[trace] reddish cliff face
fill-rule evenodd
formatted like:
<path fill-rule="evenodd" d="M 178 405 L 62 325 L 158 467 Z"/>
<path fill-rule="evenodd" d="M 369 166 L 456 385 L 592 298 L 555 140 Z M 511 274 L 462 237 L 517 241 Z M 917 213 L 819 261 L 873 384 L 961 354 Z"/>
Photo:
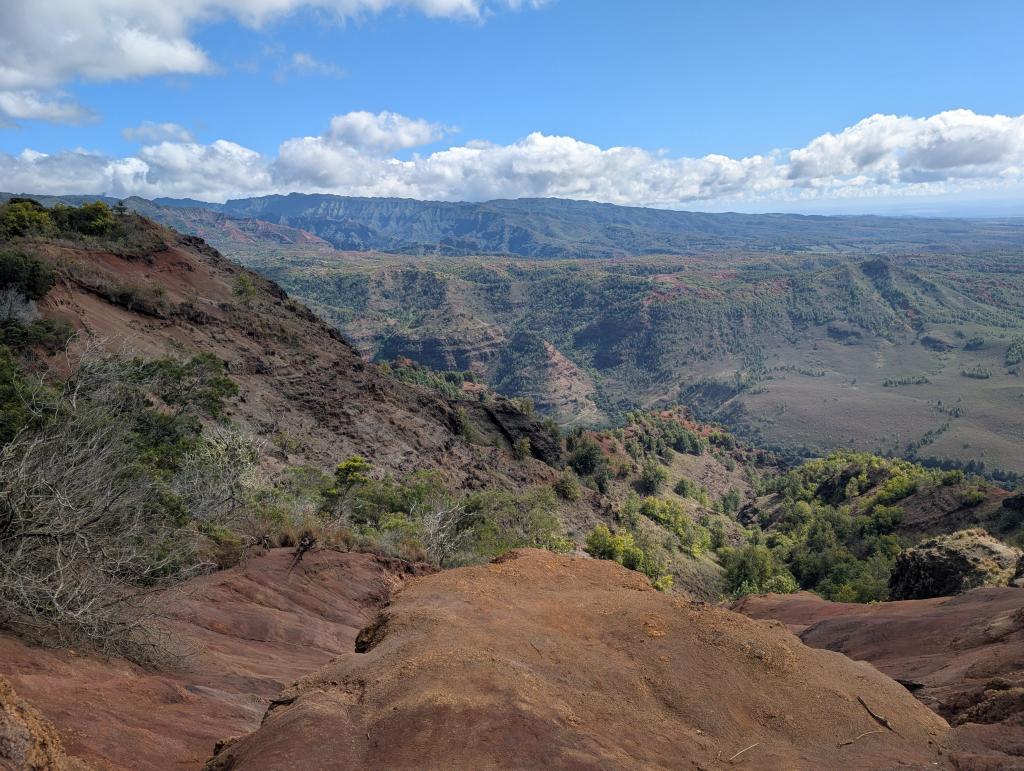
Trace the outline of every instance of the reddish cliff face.
<path fill-rule="evenodd" d="M 611 563 L 524 550 L 484 566 L 449 571 L 409 582 L 360 638 L 356 648 L 290 687 L 269 709 L 259 730 L 221 750 L 208 769 L 323 768 L 652 768 L 656 767 L 869 768 L 941 764 L 940 750 L 948 732 L 947 724 L 897 684 L 868 665 L 804 646 L 780 624 L 755 622 L 738 614 L 654 592 L 642 577 Z"/>
<path fill-rule="evenodd" d="M 810 593 L 748 597 L 736 604 L 735 609 L 752 617 L 782 621 L 808 645 L 840 652 L 853 659 L 867 661 L 895 679 L 954 725 L 955 757 L 963 768 L 1024 768 L 1024 590 L 1014 587 L 976 589 L 955 597 L 913 600 L 864 605 L 828 602 Z"/>
<path fill-rule="evenodd" d="M 268 705 L 284 687 L 338 655 L 352 651 L 358 631 L 370 622 L 393 591 L 418 569 L 398 561 L 362 554 L 313 551 L 289 572 L 291 550 L 279 549 L 249 560 L 242 566 L 191 581 L 163 596 L 173 647 L 182 657 L 157 672 L 122 661 L 28 646 L 15 638 L 0 635 L 0 673 L 11 682 L 19 695 L 56 728 L 68 756 L 98 768 L 131 770 L 200 767 L 220 738 L 255 730 Z M 0 769 L 6 760 L 15 768 L 24 768 L 10 752 L 60 755 L 60 743 L 43 720 L 19 722 L 27 738 L 10 748 L 3 741 L 4 726 L 0 721 Z M 13 700 L 5 697 L 0 677 L 0 712 Z M 56 769 L 64 766 L 42 764 L 38 769 Z"/>

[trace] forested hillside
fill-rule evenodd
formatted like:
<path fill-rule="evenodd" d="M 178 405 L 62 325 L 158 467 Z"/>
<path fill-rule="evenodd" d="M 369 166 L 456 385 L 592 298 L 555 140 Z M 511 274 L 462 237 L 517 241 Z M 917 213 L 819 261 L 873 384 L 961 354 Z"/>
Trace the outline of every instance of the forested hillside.
<path fill-rule="evenodd" d="M 711 264 L 700 258 L 656 257 L 600 261 L 538 262 L 488 259 L 409 261 L 399 257 L 310 252 L 296 247 L 238 250 L 239 259 L 288 287 L 377 361 L 405 356 L 438 369 L 471 370 L 504 394 L 531 397 L 540 408 L 565 423 L 601 423 L 635 407 L 680 401 L 752 439 L 795 453 L 845 446 L 964 463 L 991 471 L 1024 472 L 1016 447 L 1024 429 L 1024 391 L 1017 349 L 1024 334 L 1024 270 L 1015 257 L 873 257 L 736 255 Z"/>

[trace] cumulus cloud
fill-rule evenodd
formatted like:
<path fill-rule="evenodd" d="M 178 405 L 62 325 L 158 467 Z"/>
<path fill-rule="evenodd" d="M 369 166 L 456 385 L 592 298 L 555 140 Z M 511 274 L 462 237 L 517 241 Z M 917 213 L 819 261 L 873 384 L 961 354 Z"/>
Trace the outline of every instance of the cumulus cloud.
<path fill-rule="evenodd" d="M 93 113 L 59 91 L 45 96 L 33 90 L 15 90 L 13 91 L 0 91 L 0 126 L 4 121 L 13 122 L 19 120 L 39 120 L 54 123 L 79 123 L 91 120 L 95 117 Z"/>
<path fill-rule="evenodd" d="M 187 143 L 193 142 L 194 138 L 189 130 L 173 122 L 167 122 L 159 123 L 151 121 L 143 121 L 139 126 L 126 128 L 121 132 L 123 138 L 129 141 L 145 144 L 149 144 L 167 141 Z"/>
<path fill-rule="evenodd" d="M 272 158 L 223 139 L 209 145 L 169 140 L 146 145 L 133 157 L 114 159 L 78 151 L 49 156 L 27 151 L 18 156 L 0 156 L 0 177 L 11 191 L 190 197 L 220 202 L 230 197 L 292 191 L 447 200 L 479 200 L 522 197 L 562 197 L 625 204 L 680 208 L 729 203 L 919 196 L 1006 189 L 1024 184 L 1024 116 L 979 115 L 967 110 L 954 110 L 923 118 L 874 115 L 836 134 L 823 134 L 800 148 L 738 158 L 721 155 L 673 158 L 632 147 L 602 148 L 575 138 L 534 133 L 505 146 L 475 140 L 404 160 L 392 153 L 438 141 L 447 132 L 443 126 L 393 113 L 354 112 L 334 117 L 323 135 L 286 139 Z"/>
<path fill-rule="evenodd" d="M 366 151 L 386 152 L 423 146 L 440 140 L 451 130 L 441 125 L 387 111 L 374 114 L 366 111 L 356 111 L 331 118 L 329 131 L 317 140 L 330 145 L 343 146 Z"/>
<path fill-rule="evenodd" d="M 806 146 L 790 153 L 787 177 L 799 185 L 832 185 L 844 180 L 856 183 L 897 185 L 963 179 L 1020 178 L 1024 156 L 1024 116 L 978 115 L 969 110 L 951 110 L 926 118 L 885 115 L 874 115 L 837 134 L 827 133 L 815 139 Z"/>
<path fill-rule="evenodd" d="M 87 0 L 47 0 L 43 2 L 5 3 L 0 31 L 0 91 L 10 101 L 24 101 L 34 95 L 43 104 L 50 103 L 50 110 L 21 108 L 25 118 L 34 118 L 33 112 L 43 114 L 46 120 L 80 120 L 82 116 L 63 103 L 38 94 L 77 79 L 104 81 L 159 75 L 206 74 L 215 68 L 210 56 L 189 37 L 197 24 L 229 17 L 255 27 L 305 8 L 316 9 L 341 19 L 380 13 L 392 8 L 413 10 L 434 18 L 479 19 L 488 13 L 491 5 L 513 7 L 538 4 L 512 0 L 295 0 Z M 63 114 L 55 107 L 64 104 Z M 6 109 L 7 117 L 16 117 Z"/>

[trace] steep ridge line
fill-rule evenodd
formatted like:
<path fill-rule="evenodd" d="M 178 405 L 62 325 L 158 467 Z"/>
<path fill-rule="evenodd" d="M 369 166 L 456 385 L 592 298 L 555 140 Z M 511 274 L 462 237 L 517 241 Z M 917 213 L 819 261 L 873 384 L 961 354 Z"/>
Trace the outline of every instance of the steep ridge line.
<path fill-rule="evenodd" d="M 125 346 L 146 357 L 164 356 L 171 352 L 206 352 L 227 361 L 229 374 L 241 389 L 240 398 L 232 405 L 228 416 L 256 435 L 271 439 L 283 437 L 292 449 L 275 451 L 282 465 L 312 464 L 327 469 L 351 454 L 361 454 L 380 469 L 400 474 L 426 469 L 438 469 L 456 487 L 477 489 L 489 484 L 511 489 L 554 480 L 554 472 L 540 461 L 514 461 L 508 453 L 486 444 L 501 437 L 509 422 L 496 426 L 484 404 L 470 401 L 460 403 L 484 441 L 473 446 L 459 435 L 460 415 L 453 404 L 432 391 L 390 378 L 360 356 L 337 332 L 271 282 L 232 263 L 197 238 L 181 236 L 153 223 L 146 223 L 149 245 L 127 256 L 55 243 L 38 244 L 36 256 L 56 266 L 62 279 L 39 306 L 45 317 L 66 320 L 86 336 L 103 339 L 116 351 Z M 516 429 L 536 447 L 544 445 L 546 432 L 536 419 L 519 420 Z M 256 288 L 254 296 L 241 302 L 234 292 L 237 281 L 246 279 Z M 145 308 L 131 298 L 139 296 L 151 298 Z"/>

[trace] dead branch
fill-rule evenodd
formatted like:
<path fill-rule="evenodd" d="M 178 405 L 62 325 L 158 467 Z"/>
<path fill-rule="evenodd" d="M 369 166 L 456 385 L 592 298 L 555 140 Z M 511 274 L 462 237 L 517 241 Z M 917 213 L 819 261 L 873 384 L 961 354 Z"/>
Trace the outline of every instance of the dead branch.
<path fill-rule="evenodd" d="M 868 705 L 862 697 L 858 696 L 857 698 L 859 702 L 873 719 L 879 724 L 890 731 L 896 732 L 896 730 L 888 719 L 873 711 Z"/>
<path fill-rule="evenodd" d="M 759 742 L 751 745 L 739 751 L 729 758 L 727 762 L 731 763 L 731 762 L 748 751 L 758 746 L 759 746 Z"/>
<path fill-rule="evenodd" d="M 853 739 L 837 743 L 837 747 L 842 747 L 854 744 L 858 740 L 868 735 L 876 734 L 885 732 L 884 728 L 870 731 L 864 732 Z"/>

